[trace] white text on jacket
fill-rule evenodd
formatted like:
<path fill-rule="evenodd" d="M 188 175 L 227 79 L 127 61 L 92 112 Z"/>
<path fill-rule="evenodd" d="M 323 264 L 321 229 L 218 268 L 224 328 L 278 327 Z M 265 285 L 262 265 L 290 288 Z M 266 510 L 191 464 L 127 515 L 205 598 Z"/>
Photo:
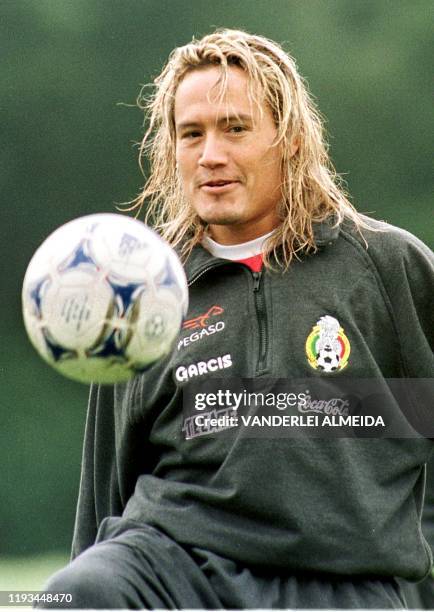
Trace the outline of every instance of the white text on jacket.
<path fill-rule="evenodd" d="M 176 379 L 180 382 L 186 381 L 193 377 L 199 376 L 227 368 L 232 366 L 232 359 L 230 353 L 225 355 L 216 357 L 217 358 L 212 358 L 207 361 L 202 361 L 185 366 L 182 365 L 177 368 L 175 374 Z"/>

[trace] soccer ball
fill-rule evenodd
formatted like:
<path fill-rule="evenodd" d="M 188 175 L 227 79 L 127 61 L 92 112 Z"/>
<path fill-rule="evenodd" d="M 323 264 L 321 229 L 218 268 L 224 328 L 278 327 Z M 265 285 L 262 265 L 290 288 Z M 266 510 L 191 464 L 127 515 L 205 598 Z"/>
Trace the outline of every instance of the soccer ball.
<path fill-rule="evenodd" d="M 326 346 L 320 350 L 317 356 L 317 366 L 318 370 L 323 371 L 328 373 L 336 371 L 339 369 L 340 358 L 339 354 L 330 347 Z"/>
<path fill-rule="evenodd" d="M 31 341 L 41 356 L 57 370 L 66 376 L 82 382 L 114 383 L 128 380 L 137 373 L 146 369 L 171 351 L 188 308 L 188 291 L 184 272 L 176 254 L 158 235 L 139 221 L 119 214 L 95 214 L 76 219 L 62 226 L 49 236 L 36 252 L 29 264 L 24 279 L 22 297 L 24 323 Z"/>

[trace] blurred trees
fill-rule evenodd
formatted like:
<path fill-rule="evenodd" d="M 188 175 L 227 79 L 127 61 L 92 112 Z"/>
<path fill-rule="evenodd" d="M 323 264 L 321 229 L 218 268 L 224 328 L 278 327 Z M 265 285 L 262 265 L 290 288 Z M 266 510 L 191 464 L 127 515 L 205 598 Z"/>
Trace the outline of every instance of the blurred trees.
<path fill-rule="evenodd" d="M 87 389 L 61 378 L 40 361 L 25 337 L 20 312 L 20 290 L 25 268 L 35 249 L 48 234 L 65 221 L 90 212 L 114 211 L 114 204 L 134 198 L 143 181 L 136 162 L 137 150 L 132 144 L 141 138 L 142 114 L 133 106 L 141 85 L 154 79 L 172 48 L 219 27 L 242 28 L 271 37 L 290 49 L 327 119 L 332 158 L 345 179 L 356 207 L 412 231 L 432 246 L 434 239 L 432 222 L 431 119 L 432 3 L 428 0 L 333 0 L 249 0 L 213 2 L 209 0 L 42 0 L 4 0 L 0 5 L 1 75 L 0 127 L 2 132 L 1 163 L 2 298 L 0 379 L 2 393 L 0 443 L 1 477 L 0 532 L 1 554 L 69 548 L 77 492 Z"/>

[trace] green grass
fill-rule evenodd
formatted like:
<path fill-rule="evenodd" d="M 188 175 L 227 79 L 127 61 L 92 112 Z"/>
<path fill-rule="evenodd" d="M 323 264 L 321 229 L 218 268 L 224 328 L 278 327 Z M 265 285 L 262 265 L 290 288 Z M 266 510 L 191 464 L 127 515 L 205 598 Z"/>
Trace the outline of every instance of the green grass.
<path fill-rule="evenodd" d="M 0 590 L 41 590 L 47 578 L 56 571 L 66 565 L 69 560 L 67 556 L 54 553 L 29 557 L 7 557 L 0 558 Z"/>

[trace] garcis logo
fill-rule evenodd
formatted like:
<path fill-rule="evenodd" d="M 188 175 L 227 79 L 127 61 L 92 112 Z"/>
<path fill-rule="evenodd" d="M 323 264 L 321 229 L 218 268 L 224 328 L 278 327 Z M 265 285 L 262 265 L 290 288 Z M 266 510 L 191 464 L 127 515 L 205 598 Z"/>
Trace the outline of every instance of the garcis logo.
<path fill-rule="evenodd" d="M 204 361 L 202 361 L 185 366 L 181 365 L 176 369 L 175 374 L 176 380 L 180 382 L 186 381 L 194 377 L 201 376 L 205 374 L 228 368 L 232 366 L 232 358 L 230 354 L 227 354 Z"/>
<path fill-rule="evenodd" d="M 218 321 L 215 323 L 209 323 L 209 319 L 223 313 L 224 309 L 217 305 L 213 305 L 207 312 L 194 318 L 188 320 L 183 323 L 182 329 L 195 330 L 193 333 L 179 340 L 178 345 L 178 350 L 190 344 L 215 333 L 222 331 L 225 327 L 224 321 Z"/>

